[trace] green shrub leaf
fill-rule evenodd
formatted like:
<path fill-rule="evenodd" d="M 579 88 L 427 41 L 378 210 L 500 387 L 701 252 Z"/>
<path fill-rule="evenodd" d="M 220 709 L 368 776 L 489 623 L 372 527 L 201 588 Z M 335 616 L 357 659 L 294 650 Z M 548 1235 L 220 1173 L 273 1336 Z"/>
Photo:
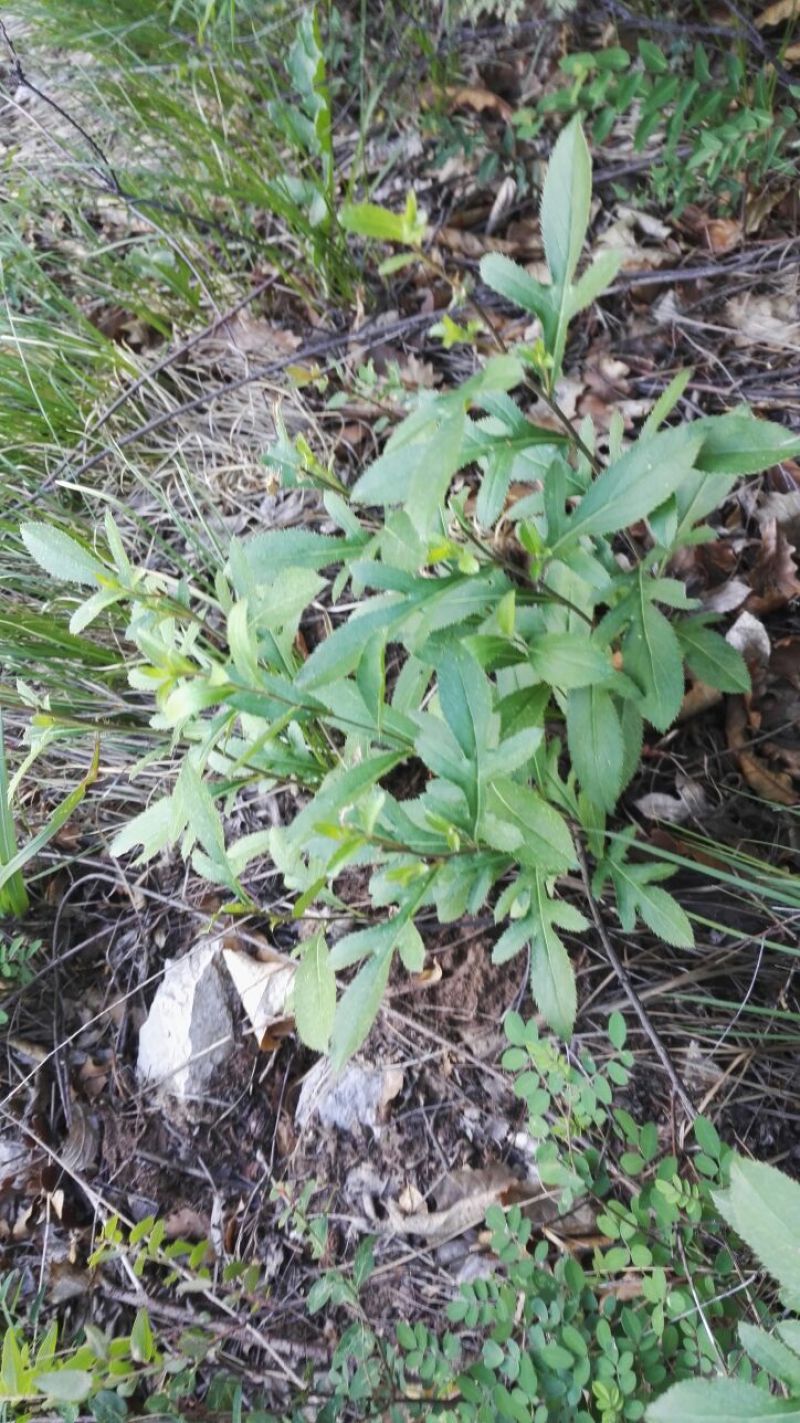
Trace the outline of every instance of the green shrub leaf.
<path fill-rule="evenodd" d="M 85 585 L 96 585 L 106 572 L 102 564 L 79 543 L 61 530 L 49 524 L 38 522 L 31 522 L 22 525 L 20 530 L 23 541 L 32 558 L 52 577 L 60 581 Z"/>
<path fill-rule="evenodd" d="M 754 1385 L 737 1379 L 719 1379 L 715 1380 L 688 1380 L 675 1384 L 647 1408 L 646 1417 L 649 1423 L 760 1423 L 764 1420 L 782 1419 L 786 1423 L 800 1423 L 800 1403 L 772 1397 Z"/>
<path fill-rule="evenodd" d="M 571 282 L 578 263 L 588 228 L 591 198 L 591 159 L 581 125 L 577 119 L 573 119 L 561 133 L 551 155 L 543 190 L 541 206 L 541 224 L 546 258 L 554 285 L 565 287 Z"/>
<path fill-rule="evenodd" d="M 730 1185 L 728 1190 L 715 1193 L 716 1204 L 728 1222 L 745 1241 L 761 1263 L 780 1284 L 785 1300 L 795 1309 L 800 1308 L 800 1185 L 772 1166 L 735 1157 L 730 1167 Z"/>
<path fill-rule="evenodd" d="M 568 745 L 573 767 L 584 790 L 594 804 L 607 811 L 614 809 L 621 790 L 624 752 L 622 725 L 611 695 L 604 688 L 587 686 L 573 689 L 568 696 L 566 717 Z"/>
<path fill-rule="evenodd" d="M 326 1052 L 329 1044 L 336 1006 L 336 979 L 330 964 L 330 957 L 323 935 L 318 933 L 308 944 L 295 975 L 293 996 L 295 1020 L 300 1039 L 309 1047 L 322 1053 Z"/>

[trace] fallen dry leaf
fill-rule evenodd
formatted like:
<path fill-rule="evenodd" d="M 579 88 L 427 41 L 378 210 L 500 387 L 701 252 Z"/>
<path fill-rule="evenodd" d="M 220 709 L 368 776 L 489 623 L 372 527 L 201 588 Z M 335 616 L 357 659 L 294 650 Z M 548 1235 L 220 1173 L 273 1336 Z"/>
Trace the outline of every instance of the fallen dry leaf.
<path fill-rule="evenodd" d="M 761 295 L 750 293 L 743 296 L 731 298 L 724 307 L 725 317 L 732 330 L 735 345 L 742 347 L 759 344 L 786 350 L 800 350 L 800 323 L 797 319 L 796 299 L 788 294 Z"/>
<path fill-rule="evenodd" d="M 167 1240 L 184 1239 L 194 1241 L 206 1240 L 210 1232 L 210 1218 L 205 1214 L 201 1213 L 190 1207 L 184 1206 L 173 1211 L 163 1218 L 164 1235 Z"/>
<path fill-rule="evenodd" d="M 270 954 L 266 961 L 260 961 L 241 950 L 227 947 L 223 951 L 223 959 L 262 1050 L 273 1050 L 294 1026 L 293 1016 L 287 1007 L 296 971 L 296 965 L 275 951 L 262 949 L 262 955 Z"/>
<path fill-rule="evenodd" d="M 774 520 L 796 552 L 800 546 L 800 487 L 787 492 L 774 492 L 767 495 L 759 512 L 759 520 L 762 526 L 770 520 Z"/>
<path fill-rule="evenodd" d="M 483 87 L 477 86 L 463 86 L 459 87 L 449 86 L 446 91 L 453 107 L 468 107 L 478 112 L 483 112 L 488 109 L 496 112 L 508 122 L 514 113 L 513 106 L 500 96 Z"/>
<path fill-rule="evenodd" d="M 766 8 L 755 20 L 755 25 L 759 29 L 778 25 L 784 21 L 793 19 L 800 14 L 800 0 L 775 0 L 775 2 Z"/>
<path fill-rule="evenodd" d="M 448 225 L 437 230 L 435 239 L 437 244 L 459 255 L 477 259 L 490 252 L 497 252 L 510 256 L 516 255 L 522 250 L 519 244 L 505 239 L 464 230 Z"/>
<path fill-rule="evenodd" d="M 702 714 L 720 704 L 724 698 L 720 690 L 697 680 L 685 693 L 678 716 L 678 721 L 682 722 Z"/>
<path fill-rule="evenodd" d="M 641 214 L 627 207 L 617 207 L 615 219 L 599 238 L 595 252 L 611 251 L 622 253 L 622 270 L 644 270 L 672 264 L 679 250 L 671 235 L 671 230 L 661 223 L 657 229 L 643 223 Z M 659 246 L 645 246 L 638 238 L 636 228 L 647 237 L 652 236 Z"/>
<path fill-rule="evenodd" d="M 431 1244 L 439 1244 L 482 1224 L 488 1207 L 493 1204 L 506 1203 L 506 1196 L 513 1186 L 517 1188 L 524 1184 L 510 1169 L 502 1166 L 493 1166 L 481 1169 L 455 1172 L 445 1179 L 445 1185 L 438 1199 L 444 1203 L 443 1208 L 432 1211 L 421 1211 L 405 1214 L 398 1202 L 388 1201 L 389 1222 L 392 1233 L 420 1235 Z M 542 1190 L 531 1185 L 530 1191 Z"/>
<path fill-rule="evenodd" d="M 763 615 L 780 609 L 800 593 L 794 550 L 788 540 L 784 531 L 775 518 L 766 518 L 761 525 L 762 541 L 757 560 L 750 574 L 751 593 L 747 600 L 746 608 L 749 612 Z"/>
<path fill-rule="evenodd" d="M 511 175 L 506 175 L 501 184 L 495 197 L 486 225 L 487 234 L 491 235 L 502 220 L 506 213 L 513 205 L 517 192 L 517 182 Z"/>
<path fill-rule="evenodd" d="M 755 684 L 763 675 L 770 661 L 771 647 L 768 633 L 761 622 L 752 613 L 745 611 L 739 616 L 726 635 L 726 641 L 740 653 L 746 662 L 752 680 Z"/>
<path fill-rule="evenodd" d="M 704 611 L 719 613 L 729 612 L 741 606 L 751 594 L 751 588 L 743 579 L 731 578 L 704 596 L 702 600 Z"/>
<path fill-rule="evenodd" d="M 721 255 L 731 252 L 740 244 L 743 234 L 741 222 L 735 219 L 714 217 L 695 206 L 690 204 L 683 212 L 682 223 L 690 232 L 701 240 L 714 254 Z"/>
<path fill-rule="evenodd" d="M 726 725 L 728 745 L 735 755 L 742 774 L 750 787 L 763 799 L 773 803 L 795 806 L 800 800 L 793 787 L 791 778 L 787 773 L 772 771 L 765 761 L 750 750 L 747 734 L 748 720 L 745 699 L 739 696 L 728 697 Z"/>
<path fill-rule="evenodd" d="M 683 777 L 676 782 L 677 796 L 659 792 L 649 793 L 634 801 L 635 808 L 648 819 L 658 820 L 669 823 L 680 824 L 691 818 L 705 815 L 711 810 L 702 785 Z"/>

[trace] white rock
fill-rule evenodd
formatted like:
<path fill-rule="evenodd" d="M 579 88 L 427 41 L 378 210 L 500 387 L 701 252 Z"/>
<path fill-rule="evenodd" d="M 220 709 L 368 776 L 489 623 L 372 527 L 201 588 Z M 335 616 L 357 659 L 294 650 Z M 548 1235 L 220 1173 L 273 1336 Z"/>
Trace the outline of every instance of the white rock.
<path fill-rule="evenodd" d="M 140 1083 L 155 1088 L 160 1097 L 172 1098 L 188 1106 L 204 1095 L 214 1074 L 230 1055 L 234 1042 L 234 1022 L 228 979 L 221 966 L 221 939 L 200 939 L 184 957 L 167 961 L 165 973 L 140 1034 L 137 1069 Z"/>
<path fill-rule="evenodd" d="M 359 1127 L 368 1126 L 376 1132 L 384 1119 L 386 1106 L 403 1088 L 403 1074 L 398 1068 L 376 1069 L 367 1068 L 354 1063 L 349 1064 L 338 1077 L 333 1079 L 328 1061 L 321 1057 L 303 1081 L 294 1119 L 302 1129 L 315 1114 L 323 1125 L 353 1134 Z"/>

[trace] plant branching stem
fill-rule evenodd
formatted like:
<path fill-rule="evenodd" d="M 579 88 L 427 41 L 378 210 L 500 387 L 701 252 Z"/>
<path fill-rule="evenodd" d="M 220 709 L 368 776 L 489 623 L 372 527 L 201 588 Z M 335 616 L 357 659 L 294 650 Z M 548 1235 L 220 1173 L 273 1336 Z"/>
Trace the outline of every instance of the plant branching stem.
<path fill-rule="evenodd" d="M 696 1109 L 666 1047 L 647 1014 L 619 957 L 603 921 L 592 887 L 585 851 L 578 840 L 577 851 L 583 884 L 593 922 L 602 946 L 610 965 L 669 1079 L 675 1095 L 680 1101 L 690 1121 L 694 1121 L 697 1115 Z"/>

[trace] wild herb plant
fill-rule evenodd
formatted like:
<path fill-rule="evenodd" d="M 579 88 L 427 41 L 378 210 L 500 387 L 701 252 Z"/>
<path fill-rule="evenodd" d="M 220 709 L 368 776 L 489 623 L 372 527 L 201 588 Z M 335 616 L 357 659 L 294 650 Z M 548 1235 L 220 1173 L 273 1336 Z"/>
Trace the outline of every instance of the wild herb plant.
<path fill-rule="evenodd" d="M 532 992 L 549 1025 L 568 1039 L 576 1016 L 576 982 L 561 932 L 582 933 L 588 921 L 559 885 L 577 866 L 579 841 L 596 858 L 595 889 L 606 894 L 626 932 L 639 920 L 672 945 L 693 943 L 688 917 L 663 885 L 670 866 L 637 857 L 634 830 L 606 834 L 607 822 L 638 764 L 645 725 L 666 732 L 682 706 L 685 667 L 712 686 L 739 693 L 749 686 L 746 666 L 668 570 L 677 550 L 715 537 L 706 522 L 736 481 L 800 451 L 800 439 L 744 410 L 666 428 L 688 375 L 672 380 L 634 440 L 625 444 L 621 415 L 611 423 L 609 458 L 600 458 L 591 420 L 545 428 L 524 409 L 533 392 L 554 406 L 571 320 L 615 278 L 616 258 L 607 253 L 577 275 L 590 217 L 591 161 L 581 128 L 574 120 L 555 145 L 540 215 L 551 283 L 541 284 L 507 258 L 492 254 L 481 265 L 485 283 L 540 322 L 541 338 L 492 357 L 455 391 L 423 398 L 351 489 L 304 441 L 282 437 L 266 458 L 287 486 L 315 489 L 334 534 L 298 527 L 234 539 L 211 598 L 185 578 L 132 566 L 110 514 L 93 550 L 55 525 L 26 523 L 21 533 L 30 554 L 53 578 L 88 590 L 69 621 L 73 635 L 120 607 L 127 611 L 131 687 L 155 705 L 150 723 L 182 756 L 175 786 L 122 829 L 111 849 L 120 856 L 139 846 L 138 864 L 175 844 L 242 914 L 260 910 L 246 887 L 248 867 L 269 856 L 295 896 L 297 917 L 317 902 L 340 909 L 344 871 L 368 875 L 372 912 L 330 950 L 320 935 L 304 948 L 295 1004 L 313 1044 L 340 1064 L 361 1045 L 377 1013 L 395 957 L 412 973 L 423 966 L 425 949 L 414 918 L 431 905 L 445 924 L 490 904 L 499 930 L 495 962 L 530 949 Z M 291 787 L 298 807 L 290 823 L 226 841 L 223 814 L 253 788 Z M 336 974 L 357 966 L 358 971 L 337 1001 Z"/>
<path fill-rule="evenodd" d="M 794 172 L 800 133 L 800 112 L 793 102 L 781 102 L 774 72 L 767 65 L 753 76 L 734 47 L 715 64 L 713 55 L 698 42 L 691 53 L 668 53 L 650 39 L 640 39 L 636 55 L 619 46 L 568 54 L 559 63 L 565 83 L 513 116 L 517 136 L 527 140 L 539 134 L 551 115 L 580 115 L 589 123 L 596 144 L 607 140 L 619 122 L 633 126 L 633 152 L 644 153 L 650 145 L 657 144 L 643 175 L 648 192 L 656 202 L 679 213 L 690 203 L 715 194 L 734 212 L 748 193 L 758 192 L 767 180 L 789 182 Z M 800 86 L 793 86 L 789 98 L 800 98 Z"/>

